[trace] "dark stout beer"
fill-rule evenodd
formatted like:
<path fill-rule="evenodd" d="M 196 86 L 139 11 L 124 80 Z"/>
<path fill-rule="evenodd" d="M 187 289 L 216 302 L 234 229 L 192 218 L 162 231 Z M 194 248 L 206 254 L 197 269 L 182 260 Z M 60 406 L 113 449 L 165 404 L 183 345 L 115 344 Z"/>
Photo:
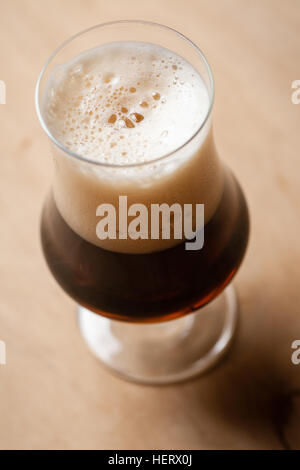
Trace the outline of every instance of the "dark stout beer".
<path fill-rule="evenodd" d="M 155 322 L 175 318 L 188 313 L 204 305 L 214 298 L 230 281 L 239 267 L 246 249 L 249 227 L 248 212 L 244 197 L 237 182 L 231 173 L 226 173 L 225 183 L 222 197 L 216 211 L 204 228 L 204 247 L 197 251 L 186 251 L 184 242 L 167 250 L 144 254 L 127 254 L 109 251 L 88 242 L 79 236 L 69 227 L 60 214 L 51 195 L 44 208 L 41 227 L 42 245 L 47 262 L 56 279 L 66 292 L 80 304 L 97 313 L 116 319 L 137 322 Z"/>
<path fill-rule="evenodd" d="M 116 319 L 138 322 L 154 322 L 175 318 L 188 313 L 208 303 L 228 284 L 240 264 L 246 248 L 248 233 L 248 213 L 243 195 L 235 179 L 221 164 L 214 144 L 209 116 L 211 98 L 204 82 L 194 67 L 182 57 L 158 45 L 138 42 L 113 42 L 85 52 L 54 70 L 45 89 L 43 114 L 46 124 L 54 137 L 63 147 L 63 151 L 54 146 L 55 174 L 53 192 L 45 206 L 42 221 L 42 243 L 47 263 L 58 282 L 78 303 L 95 312 Z M 174 240 L 119 239 L 101 240 L 96 231 L 96 208 L 103 203 L 115 206 L 120 195 L 127 195 L 129 205 L 136 202 L 148 208 L 154 203 L 204 205 L 204 247 L 197 251 L 186 250 L 184 239 L 174 246 Z"/>

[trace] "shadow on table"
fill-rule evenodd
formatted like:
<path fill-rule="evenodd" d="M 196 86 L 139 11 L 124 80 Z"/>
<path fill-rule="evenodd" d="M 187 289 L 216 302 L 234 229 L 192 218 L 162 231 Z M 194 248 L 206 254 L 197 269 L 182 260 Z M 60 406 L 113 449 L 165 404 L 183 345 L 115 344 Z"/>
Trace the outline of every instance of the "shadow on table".
<path fill-rule="evenodd" d="M 291 387 L 285 373 L 274 358 L 274 346 L 276 349 L 276 338 L 269 338 L 266 342 L 266 335 L 254 322 L 248 331 L 244 316 L 240 323 L 236 338 L 233 345 L 224 361 L 207 375 L 188 384 L 184 389 L 185 400 L 189 400 L 189 408 L 193 408 L 193 413 L 204 409 L 223 422 L 247 432 L 251 435 L 264 436 L 269 435 L 271 446 L 278 444 L 275 448 L 292 449 L 300 449 L 300 389 Z M 287 367 L 290 367 L 290 358 L 288 358 Z"/>

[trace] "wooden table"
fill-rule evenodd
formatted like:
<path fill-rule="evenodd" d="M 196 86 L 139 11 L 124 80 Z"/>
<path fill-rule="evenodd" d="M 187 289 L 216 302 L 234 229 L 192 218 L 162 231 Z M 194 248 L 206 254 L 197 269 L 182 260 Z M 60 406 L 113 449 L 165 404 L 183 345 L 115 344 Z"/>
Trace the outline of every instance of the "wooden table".
<path fill-rule="evenodd" d="M 7 103 L 0 106 L 1 183 L 0 188 L 1 239 L 0 288 L 0 339 L 6 342 L 8 364 L 0 367 L 0 447 L 4 449 L 19 448 L 98 448 L 102 449 L 193 448 L 265 448 L 300 447 L 299 419 L 300 415 L 300 367 L 291 363 L 291 342 L 300 337 L 300 187 L 300 134 L 300 106 L 291 103 L 291 82 L 300 78 L 300 0 L 214 0 L 127 0 L 100 1 L 92 0 L 11 0 L 0 5 L 0 77 L 7 85 Z M 139 386 L 120 380 L 106 371 L 89 352 L 81 339 L 76 322 L 74 302 L 60 289 L 49 273 L 42 256 L 39 239 L 39 219 L 42 202 L 51 183 L 51 167 L 47 140 L 40 128 L 34 108 L 34 86 L 41 67 L 54 48 L 71 35 L 95 23 L 130 17 L 151 20 L 167 24 L 185 33 L 204 50 L 212 66 L 216 83 L 214 118 L 216 142 L 221 155 L 235 172 L 247 194 L 252 220 L 251 240 L 245 261 L 236 280 L 240 299 L 241 315 L 238 334 L 233 347 L 222 365 L 203 377 L 185 384 L 160 388 Z"/>

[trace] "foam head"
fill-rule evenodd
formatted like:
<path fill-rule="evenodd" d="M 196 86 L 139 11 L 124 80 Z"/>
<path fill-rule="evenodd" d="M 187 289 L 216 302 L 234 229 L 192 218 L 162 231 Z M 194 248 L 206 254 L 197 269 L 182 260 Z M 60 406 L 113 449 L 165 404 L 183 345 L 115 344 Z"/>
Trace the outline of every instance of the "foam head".
<path fill-rule="evenodd" d="M 110 43 L 82 54 L 69 63 L 61 66 L 54 71 L 47 95 L 45 113 L 48 125 L 56 138 L 72 151 L 89 158 L 111 163 L 124 164 L 146 161 L 159 157 L 176 149 L 194 134 L 206 115 L 209 105 L 209 97 L 205 86 L 193 67 L 177 55 L 164 48 L 144 43 L 126 43 Z"/>
<path fill-rule="evenodd" d="M 53 71 L 44 95 L 43 116 L 53 136 L 69 150 L 89 160 L 102 163 L 123 166 L 155 160 L 180 148 L 196 133 L 207 115 L 210 101 L 206 87 L 200 76 L 192 66 L 180 56 L 158 45 L 136 42 L 118 42 L 107 44 L 81 54 L 68 63 L 59 66 Z M 162 163 L 121 171 L 112 178 L 109 170 L 89 169 L 80 164 L 76 166 L 67 159 L 57 158 L 57 166 L 61 169 L 57 173 L 54 188 L 57 205 L 63 217 L 76 232 L 91 242 L 117 251 L 142 252 L 166 248 L 175 241 L 132 241 L 128 240 L 105 242 L 96 239 L 95 220 L 96 207 L 103 202 L 117 204 L 117 195 L 126 194 L 130 203 L 144 203 L 148 206 L 152 202 L 206 203 L 206 220 L 213 213 L 221 193 L 221 179 L 217 156 L 207 127 L 206 133 L 178 158 L 166 166 Z M 195 179 L 198 172 L 199 189 Z"/>

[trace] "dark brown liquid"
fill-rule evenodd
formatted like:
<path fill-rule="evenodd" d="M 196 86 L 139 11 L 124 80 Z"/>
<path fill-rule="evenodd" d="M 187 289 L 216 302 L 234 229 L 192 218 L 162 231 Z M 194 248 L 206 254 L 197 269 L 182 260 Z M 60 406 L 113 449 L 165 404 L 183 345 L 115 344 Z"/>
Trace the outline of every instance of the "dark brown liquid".
<path fill-rule="evenodd" d="M 204 229 L 204 247 L 197 251 L 186 251 L 184 242 L 172 248 L 163 251 L 146 254 L 126 254 L 108 251 L 89 243 L 76 234 L 66 223 L 59 213 L 52 196 L 47 201 L 43 212 L 41 230 L 42 245 L 47 262 L 54 276 L 64 290 L 80 304 L 100 314 L 116 319 L 131 321 L 161 321 L 174 318 L 190 312 L 212 300 L 229 282 L 239 267 L 247 246 L 249 223 L 246 202 L 238 184 L 232 175 L 227 173 L 222 199 L 215 213 Z"/>

